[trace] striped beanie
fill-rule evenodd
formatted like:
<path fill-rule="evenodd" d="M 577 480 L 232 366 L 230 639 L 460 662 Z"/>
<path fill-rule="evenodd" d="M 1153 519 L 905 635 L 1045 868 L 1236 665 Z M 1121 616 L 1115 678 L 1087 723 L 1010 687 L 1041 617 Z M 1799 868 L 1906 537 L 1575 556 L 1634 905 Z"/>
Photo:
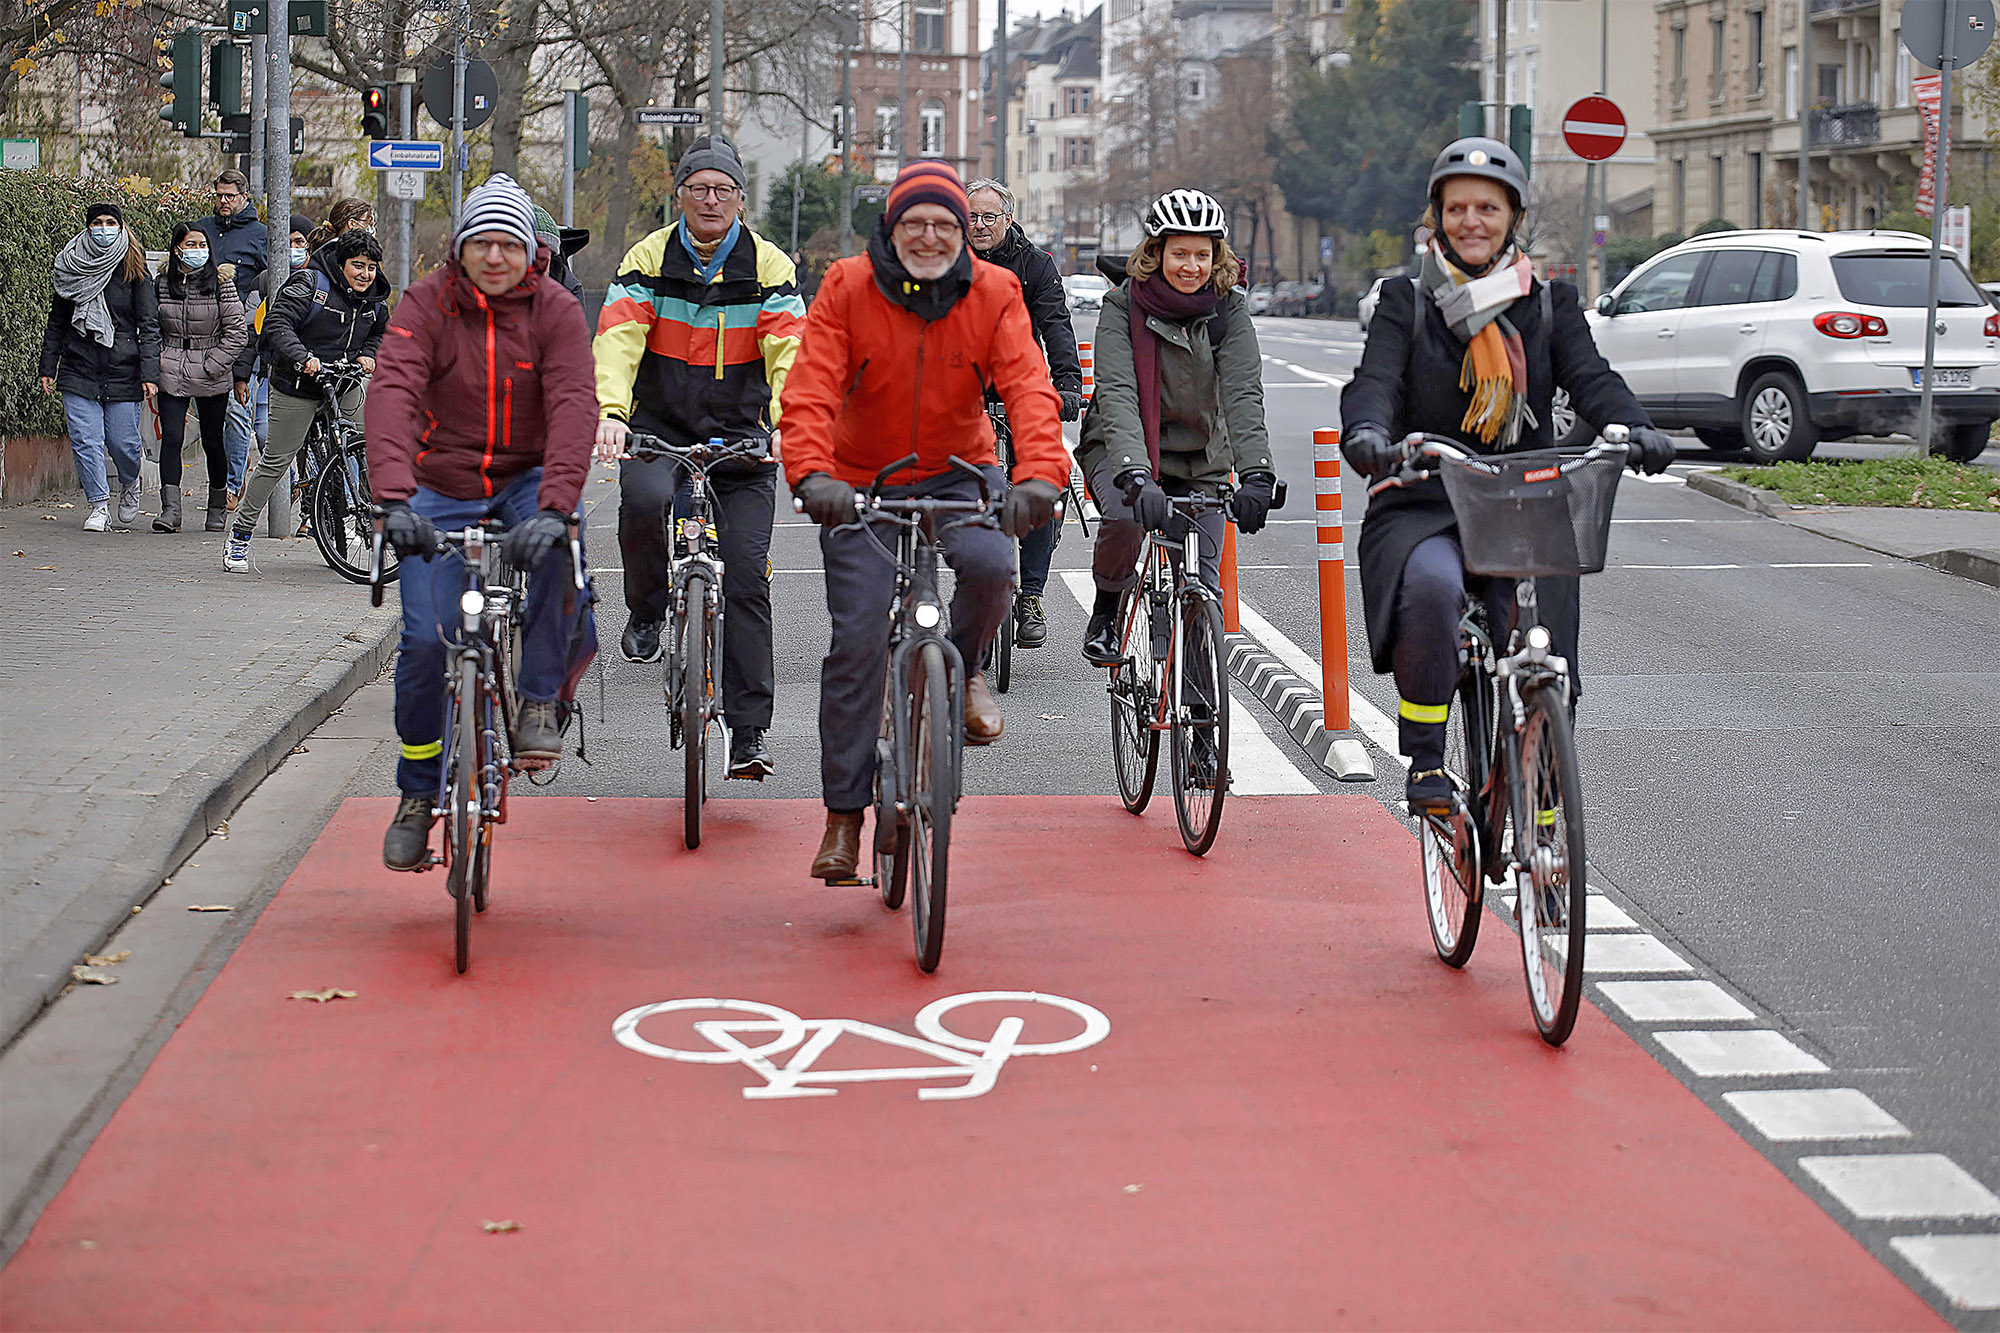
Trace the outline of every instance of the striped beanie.
<path fill-rule="evenodd" d="M 534 206 L 528 194 L 506 173 L 495 173 L 466 196 L 459 226 L 453 237 L 454 253 L 460 251 L 468 237 L 485 232 L 500 232 L 519 239 L 533 258 L 537 245 Z"/>
<path fill-rule="evenodd" d="M 908 208 L 917 203 L 930 203 L 943 206 L 952 212 L 963 230 L 969 226 L 969 208 L 967 195 L 960 177 L 949 164 L 935 160 L 924 160 L 910 163 L 899 172 L 887 197 L 884 217 L 887 228 L 894 228 Z"/>

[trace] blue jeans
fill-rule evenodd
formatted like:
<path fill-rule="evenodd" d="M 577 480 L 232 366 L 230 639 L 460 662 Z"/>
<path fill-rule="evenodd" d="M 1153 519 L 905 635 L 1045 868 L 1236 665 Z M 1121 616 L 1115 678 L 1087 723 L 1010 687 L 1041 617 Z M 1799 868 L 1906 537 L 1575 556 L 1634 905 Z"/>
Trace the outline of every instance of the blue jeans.
<path fill-rule="evenodd" d="M 445 678 L 448 648 L 459 641 L 462 622 L 458 602 L 464 588 L 463 559 L 455 551 L 434 558 L 404 560 L 398 582 L 402 608 L 402 630 L 395 679 L 395 723 L 403 747 L 396 780 L 404 795 L 427 796 L 438 792 L 442 766 L 442 740 L 448 694 Z M 522 650 L 515 667 L 518 690 L 524 700 L 547 702 L 558 699 L 564 685 L 571 628 L 585 594 L 574 589 L 570 554 L 566 543 L 559 543 L 531 576 L 526 608 L 521 614 Z M 411 507 L 441 529 L 461 529 L 490 515 L 511 526 L 535 516 L 541 469 L 535 467 L 491 499 L 458 500 L 420 486 L 410 500 Z M 564 615 L 564 601 L 570 601 L 572 615 Z"/>
<path fill-rule="evenodd" d="M 140 430 L 140 402 L 103 402 L 67 392 L 63 396 L 64 413 L 80 482 L 90 505 L 105 503 L 110 499 L 106 471 L 107 446 L 123 486 L 134 487 L 138 484 L 143 448 Z"/>
<path fill-rule="evenodd" d="M 261 444 L 268 438 L 269 377 L 254 376 L 249 382 L 251 387 L 251 400 L 249 404 L 239 403 L 232 392 L 228 400 L 229 411 L 225 426 L 224 436 L 228 465 L 228 486 L 231 491 L 240 492 L 243 488 L 252 438 Z"/>

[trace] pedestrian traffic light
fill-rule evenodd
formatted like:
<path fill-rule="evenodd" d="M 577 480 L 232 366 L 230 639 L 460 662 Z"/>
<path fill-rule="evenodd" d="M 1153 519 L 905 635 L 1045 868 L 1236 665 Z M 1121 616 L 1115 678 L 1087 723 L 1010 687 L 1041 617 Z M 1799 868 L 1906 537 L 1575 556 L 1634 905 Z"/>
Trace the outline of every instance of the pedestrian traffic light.
<path fill-rule="evenodd" d="M 389 134 L 388 111 L 388 88 L 380 85 L 372 85 L 362 90 L 362 109 L 360 124 L 363 135 L 371 139 L 386 139 Z"/>
<path fill-rule="evenodd" d="M 1524 175 L 1531 174 L 1531 162 L 1533 146 L 1532 107 L 1517 104 L 1508 107 L 1508 144 L 1519 158 Z"/>
<path fill-rule="evenodd" d="M 222 40 L 212 44 L 209 55 L 209 100 L 217 109 L 219 114 L 226 117 L 239 115 L 245 112 L 242 83 L 242 49 L 232 41 Z"/>
<path fill-rule="evenodd" d="M 198 137 L 200 132 L 202 61 L 201 35 L 198 28 L 188 27 L 174 35 L 167 44 L 168 71 L 159 76 L 159 87 L 171 91 L 171 97 L 159 113 L 159 118 L 189 137 Z"/>

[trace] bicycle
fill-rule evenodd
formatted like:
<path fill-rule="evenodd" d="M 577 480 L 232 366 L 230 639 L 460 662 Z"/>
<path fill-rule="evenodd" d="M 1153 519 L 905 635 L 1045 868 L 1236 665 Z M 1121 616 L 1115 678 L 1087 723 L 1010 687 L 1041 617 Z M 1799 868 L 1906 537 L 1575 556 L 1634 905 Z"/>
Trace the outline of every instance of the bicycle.
<path fill-rule="evenodd" d="M 1401 469 L 1370 488 L 1372 494 L 1440 475 L 1455 512 L 1467 573 L 1513 581 L 1514 614 L 1500 653 L 1483 597 L 1470 597 L 1459 626 L 1460 669 L 1443 763 L 1455 794 L 1449 811 L 1413 811 L 1419 822 L 1427 921 L 1438 957 L 1453 968 L 1466 965 L 1478 936 L 1485 882 L 1513 884 L 1530 1008 L 1542 1040 L 1557 1047 L 1569 1038 L 1579 1010 L 1585 961 L 1587 882 L 1584 814 L 1572 724 L 1569 668 L 1540 620 L 1536 576 L 1592 574 L 1604 568 L 1613 500 L 1627 453 L 1627 428 L 1611 425 L 1591 448 L 1484 456 L 1467 454 L 1446 438 L 1412 434 Z"/>
<path fill-rule="evenodd" d="M 1056 511 L 1051 521 L 1054 529 L 1052 548 L 1059 545 L 1067 515 L 1073 508 L 1086 539 L 1091 535 L 1081 502 L 1080 475 L 1073 465 L 1071 476 L 1057 500 Z M 1011 611 L 993 648 L 994 685 L 998 692 L 1005 693 L 1010 689 L 1015 619 Z M 990 400 L 985 405 L 996 436 L 996 454 L 1004 471 L 1011 476 L 1015 462 L 1011 430 L 1004 404 Z M 1016 564 L 1016 589 L 1019 585 L 1020 541 L 1013 541 Z"/>
<path fill-rule="evenodd" d="M 707 735 L 719 712 L 724 602 L 721 594 L 722 570 L 708 470 L 725 461 L 767 459 L 770 441 L 762 438 L 731 442 L 718 438 L 679 447 L 655 436 L 632 433 L 624 457 L 638 459 L 670 458 L 688 470 L 691 495 L 688 517 L 677 517 L 671 504 L 664 515 L 671 592 L 665 636 L 664 685 L 671 748 L 684 752 L 684 842 L 690 851 L 700 846 L 702 813 L 706 797 Z"/>
<path fill-rule="evenodd" d="M 368 476 L 366 442 L 359 427 L 343 413 L 339 400 L 364 382 L 365 376 L 355 361 L 324 362 L 318 381 L 322 398 L 299 459 L 303 480 L 294 487 L 295 499 L 302 493 L 306 498 L 302 519 L 327 565 L 350 582 L 368 583 L 373 575 L 366 558 L 371 549 L 374 512 Z M 392 582 L 398 574 L 393 563 L 383 577 Z"/>
<path fill-rule="evenodd" d="M 516 759 L 510 753 L 513 724 L 519 703 L 514 671 L 520 648 L 519 608 L 525 604 L 527 574 L 505 565 L 501 540 L 506 527 L 491 519 L 458 531 L 439 531 L 431 557 L 457 551 L 465 581 L 458 602 L 462 631 L 447 658 L 447 704 L 438 799 L 433 815 L 444 823 L 444 848 L 422 868 L 442 864 L 447 868 L 447 890 L 454 902 L 454 965 L 460 975 L 468 969 L 471 916 L 487 908 L 493 827 L 506 822 L 508 780 L 513 772 L 533 773 L 554 767 L 549 761 Z M 371 604 L 380 607 L 388 580 L 383 566 L 387 547 L 379 526 L 382 511 L 375 509 L 369 584 Z M 587 587 L 580 543 L 580 518 L 572 515 L 569 544 L 577 593 Z M 564 707 L 564 731 L 574 708 Z"/>
<path fill-rule="evenodd" d="M 941 515 L 959 515 L 942 526 L 969 524 L 999 529 L 987 478 L 977 467 L 953 455 L 949 464 L 979 481 L 979 500 L 881 496 L 890 476 L 918 462 L 914 453 L 880 470 L 866 493 L 856 498 L 857 518 L 834 531 L 861 530 L 896 568 L 874 786 L 873 876 L 844 882 L 877 888 L 887 910 L 901 909 L 910 887 L 917 967 L 927 974 L 936 970 L 941 957 L 945 928 L 951 821 L 961 794 L 965 665 L 945 630 L 945 606 L 938 588 L 936 527 Z M 893 552 L 874 531 L 876 524 L 895 526 L 898 544 Z"/>

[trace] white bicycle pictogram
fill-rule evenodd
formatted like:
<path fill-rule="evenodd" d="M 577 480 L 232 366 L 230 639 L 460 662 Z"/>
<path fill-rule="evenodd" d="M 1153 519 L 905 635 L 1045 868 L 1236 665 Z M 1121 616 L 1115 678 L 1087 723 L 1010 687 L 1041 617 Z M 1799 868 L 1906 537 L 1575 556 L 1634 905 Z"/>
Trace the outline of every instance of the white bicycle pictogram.
<path fill-rule="evenodd" d="M 964 1079 L 958 1086 L 918 1088 L 922 1100 L 956 1100 L 982 1096 L 994 1087 L 1002 1067 L 1014 1057 L 1069 1054 L 1098 1044 L 1110 1031 L 1110 1019 L 1092 1006 L 1066 997 L 1021 991 L 980 991 L 945 997 L 926 1005 L 913 1019 L 919 1037 L 853 1019 L 806 1019 L 784 1008 L 760 1002 L 719 998 L 678 999 L 639 1006 L 620 1015 L 613 1023 L 613 1036 L 623 1047 L 651 1057 L 694 1064 L 743 1064 L 765 1080 L 742 1090 L 746 1100 L 837 1095 L 839 1083 Z M 981 1003 L 1046 1006 L 1068 1012 L 1083 1021 L 1078 1035 L 1056 1042 L 1022 1043 L 1025 1019 L 1016 1012 L 1000 1019 L 990 1040 L 978 1040 L 947 1029 L 944 1017 L 958 1007 Z M 929 1057 L 938 1064 L 897 1068 L 817 1069 L 816 1064 L 843 1034 Z M 662 1045 L 639 1035 L 639 1024 L 657 1015 L 715 1010 L 736 1011 L 756 1017 L 696 1020 L 690 1027 L 712 1048 L 698 1051 Z M 796 1050 L 781 1066 L 771 1057 Z M 746 1044 L 745 1037 L 769 1036 L 759 1044 Z"/>

